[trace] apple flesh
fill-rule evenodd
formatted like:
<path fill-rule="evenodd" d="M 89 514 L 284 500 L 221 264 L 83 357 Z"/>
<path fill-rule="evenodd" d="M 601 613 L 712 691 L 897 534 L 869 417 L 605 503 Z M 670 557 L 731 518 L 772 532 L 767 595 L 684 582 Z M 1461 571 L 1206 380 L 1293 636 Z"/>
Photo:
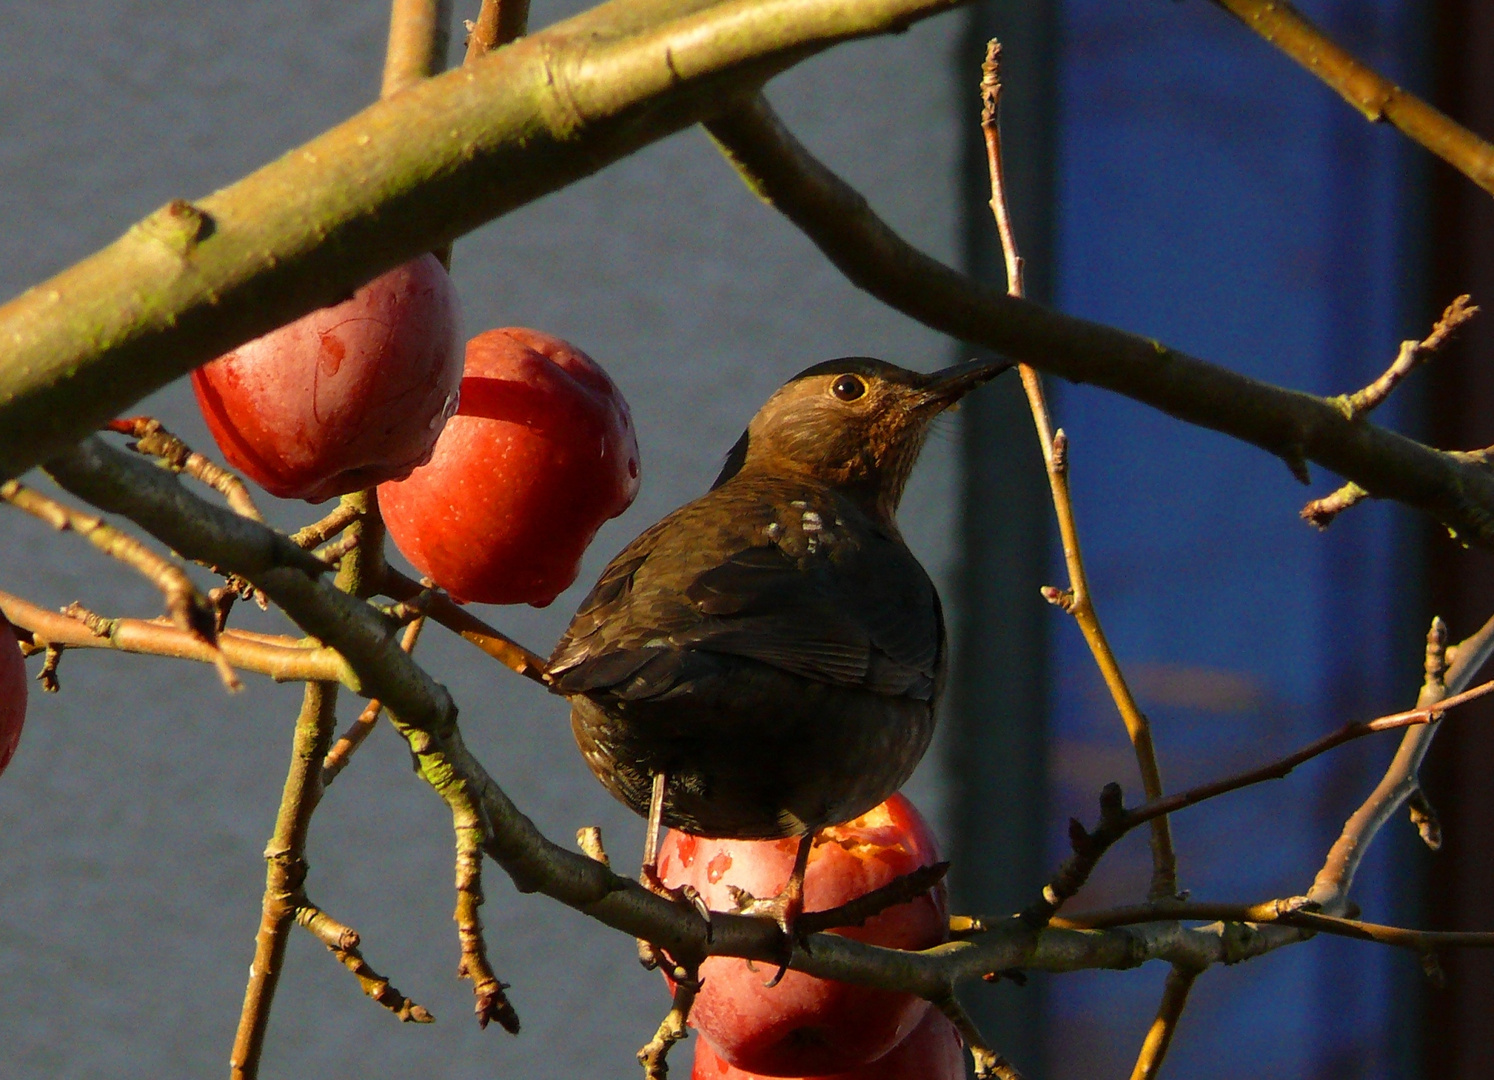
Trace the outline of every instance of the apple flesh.
<path fill-rule="evenodd" d="M 19 644 L 12 625 L 0 614 L 0 773 L 4 770 L 13 756 L 17 747 L 25 717 L 28 693 L 27 676 Z"/>
<path fill-rule="evenodd" d="M 380 485 L 379 501 L 391 538 L 410 562 L 458 600 L 500 604 L 525 603 L 544 607 L 577 578 L 581 556 L 603 522 L 625 511 L 639 489 L 639 454 L 630 411 L 617 386 L 590 356 L 559 338 L 525 328 L 503 328 L 482 333 L 468 342 L 459 408 L 443 431 L 430 461 L 403 480 Z"/>
<path fill-rule="evenodd" d="M 961 1040 L 953 1024 L 938 1010 L 930 1009 L 926 1016 L 907 1038 L 876 1061 L 842 1072 L 804 1077 L 800 1080 L 964 1080 L 966 1074 Z M 736 1068 L 720 1056 L 705 1038 L 696 1038 L 692 1080 L 759 1080 L 765 1075 Z"/>
<path fill-rule="evenodd" d="M 428 253 L 385 274 L 358 289 L 349 300 L 314 312 L 235 349 L 193 372 L 191 384 L 208 427 L 229 464 L 275 496 L 317 502 L 403 476 L 428 459 L 446 420 L 455 411 L 461 371 L 459 311 L 454 289 L 441 263 Z"/>
<path fill-rule="evenodd" d="M 766 986 L 775 969 L 734 957 L 709 957 L 699 969 L 703 984 L 689 1019 L 722 1058 L 736 1068 L 771 1076 L 814 1076 L 840 1072 L 875 1061 L 904 1040 L 926 1016 L 930 1003 L 914 995 L 846 984 L 789 971 L 775 987 Z M 906 797 L 895 795 L 860 818 L 821 831 L 810 854 L 805 880 L 805 911 L 825 910 L 861 896 L 918 868 L 940 861 L 934 834 Z M 709 839 L 671 830 L 666 834 L 658 860 L 659 875 L 668 886 L 692 885 L 712 910 L 733 910 L 732 885 L 762 898 L 776 895 L 788 880 L 798 841 L 747 841 Z M 948 939 L 947 897 L 942 884 L 911 901 L 881 912 L 862 925 L 832 931 L 865 942 L 902 949 L 925 949 Z"/>

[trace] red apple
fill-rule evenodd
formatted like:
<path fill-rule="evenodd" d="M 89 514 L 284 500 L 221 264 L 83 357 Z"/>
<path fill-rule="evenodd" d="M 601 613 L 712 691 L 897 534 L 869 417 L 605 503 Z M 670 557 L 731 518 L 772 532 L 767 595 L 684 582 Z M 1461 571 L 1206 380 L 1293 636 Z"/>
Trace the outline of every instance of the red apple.
<path fill-rule="evenodd" d="M 630 411 L 618 388 L 594 360 L 563 340 L 528 328 L 505 328 L 485 332 L 468 342 L 459 408 L 442 433 L 430 462 L 401 481 L 381 484 L 378 497 L 391 538 L 410 562 L 459 600 L 501 604 L 526 602 L 542 608 L 576 579 L 581 556 L 602 523 L 629 507 L 639 488 L 639 456 Z"/>
<path fill-rule="evenodd" d="M 7 766 L 17 748 L 25 716 L 28 695 L 27 676 L 18 642 L 12 625 L 0 613 L 0 773 Z"/>
<path fill-rule="evenodd" d="M 319 501 L 404 476 L 428 459 L 444 424 L 455 409 L 461 367 L 458 303 L 447 273 L 433 255 L 424 255 L 373 280 L 341 303 L 311 313 L 230 352 L 193 372 L 192 381 L 197 400 L 211 433 L 229 463 L 275 496 Z"/>
<path fill-rule="evenodd" d="M 966 1074 L 961 1040 L 952 1023 L 938 1010 L 930 1009 L 923 1020 L 906 1039 L 874 1062 L 846 1071 L 815 1077 L 804 1077 L 803 1080 L 964 1080 Z M 738 1069 L 722 1058 L 705 1038 L 696 1038 L 692 1080 L 760 1080 L 763 1074 Z"/>
<path fill-rule="evenodd" d="M 902 1041 L 922 1020 L 931 1006 L 918 996 L 823 980 L 790 970 L 776 987 L 766 986 L 775 968 L 730 957 L 710 957 L 699 970 L 704 984 L 689 1019 L 725 1060 L 737 1068 L 772 1076 L 812 1076 L 843 1071 L 878 1059 Z M 859 897 L 911 871 L 940 861 L 936 842 L 929 827 L 905 796 L 896 795 L 861 817 L 821 831 L 810 854 L 805 881 L 805 911 L 824 910 Z M 662 878 L 668 886 L 693 885 L 713 910 L 733 910 L 732 885 L 764 898 L 778 894 L 792 869 L 797 840 L 749 841 L 709 839 L 671 830 L 666 835 L 657 864 Z M 862 941 L 904 949 L 926 949 L 947 939 L 947 902 L 943 883 L 925 895 L 876 915 L 862 926 L 833 931 Z"/>

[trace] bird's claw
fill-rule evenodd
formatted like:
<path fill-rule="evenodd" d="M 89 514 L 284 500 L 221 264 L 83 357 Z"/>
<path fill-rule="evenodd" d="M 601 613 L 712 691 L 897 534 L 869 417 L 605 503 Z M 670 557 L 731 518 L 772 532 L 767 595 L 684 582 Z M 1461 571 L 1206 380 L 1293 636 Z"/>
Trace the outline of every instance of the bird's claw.
<path fill-rule="evenodd" d="M 735 886 L 729 886 L 737 914 L 771 918 L 781 931 L 782 952 L 778 960 L 778 970 L 771 980 L 764 985 L 769 988 L 776 986 L 785 977 L 795 946 L 800 943 L 796 928 L 798 918 L 803 912 L 803 901 L 802 892 L 789 889 L 772 898 L 759 898 Z"/>

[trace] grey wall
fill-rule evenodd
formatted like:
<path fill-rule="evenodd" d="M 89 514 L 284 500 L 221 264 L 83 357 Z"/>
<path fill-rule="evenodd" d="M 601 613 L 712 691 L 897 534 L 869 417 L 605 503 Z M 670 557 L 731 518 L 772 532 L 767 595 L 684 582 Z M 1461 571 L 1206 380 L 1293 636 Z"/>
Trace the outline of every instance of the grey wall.
<path fill-rule="evenodd" d="M 252 948 L 264 871 L 260 853 L 273 818 L 299 692 L 259 681 L 230 699 L 209 671 L 182 663 L 98 653 L 65 656 L 60 696 L 35 695 L 18 755 L 0 781 L 0 1077 L 213 1075 L 224 1070 Z M 543 653 L 601 564 L 642 527 L 703 488 L 753 409 L 789 373 L 827 356 L 866 352 L 927 369 L 948 361 L 950 344 L 850 289 L 798 234 L 748 196 L 699 131 L 689 131 L 459 242 L 454 261 L 469 333 L 504 324 L 531 325 L 569 338 L 606 364 L 634 406 L 645 480 L 636 507 L 601 532 L 577 587 L 548 608 L 481 612 Z M 68 0 L 0 6 L 0 294 L 11 295 L 107 242 L 156 205 L 224 184 L 361 107 L 377 90 L 386 6 L 378 0 L 297 3 Z M 634 1077 L 633 1055 L 667 1006 L 660 979 L 637 968 L 631 942 L 541 898 L 521 897 L 491 868 L 486 916 L 493 958 L 526 1025 L 519 1039 L 474 1026 L 468 988 L 455 979 L 449 819 L 441 802 L 412 775 L 396 737 L 380 729 L 322 803 L 311 840 L 311 896 L 362 932 L 368 961 L 439 1017 L 434 1027 L 402 1026 L 362 997 L 353 981 L 307 935 L 294 935 L 270 1036 L 264 1076 Z M 946 260 L 956 253 L 957 147 L 948 63 L 961 24 L 951 15 L 890 39 L 843 47 L 774 82 L 769 93 L 800 137 L 856 184 L 907 237 Z M 466 739 L 516 800 L 555 839 L 600 823 L 618 862 L 634 861 L 643 830 L 588 775 L 571 743 L 562 706 L 434 628 L 418 653 L 462 704 Z M 53 606 L 77 600 L 104 614 L 155 615 L 159 598 L 85 546 L 9 511 L 0 513 L 0 586 Z M 954 421 L 934 435 L 902 514 L 910 542 L 940 578 L 952 564 Z M 211 446 L 183 383 L 142 406 L 204 450 Z M 917 800 L 940 820 L 942 785 L 933 753 L 915 782 Z M 276 521 L 295 526 L 318 513 L 301 504 L 272 506 Z M 535 26 L 568 13 L 540 2 Z"/>

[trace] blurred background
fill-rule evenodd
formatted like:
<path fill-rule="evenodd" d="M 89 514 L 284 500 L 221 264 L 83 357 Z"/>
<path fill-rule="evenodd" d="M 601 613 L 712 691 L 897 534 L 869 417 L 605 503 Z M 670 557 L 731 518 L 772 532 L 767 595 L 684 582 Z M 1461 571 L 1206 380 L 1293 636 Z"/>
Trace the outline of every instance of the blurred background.
<path fill-rule="evenodd" d="M 1004 123 L 1018 232 L 1034 297 L 1280 384 L 1330 394 L 1363 386 L 1460 291 L 1494 303 L 1494 219 L 1487 196 L 1352 110 L 1210 3 L 991 0 L 892 37 L 840 47 L 773 81 L 767 93 L 792 129 L 908 239 L 933 255 L 998 281 L 974 94 L 985 39 L 999 34 L 1007 50 Z M 230 699 L 206 667 L 77 651 L 63 658 L 60 695 L 35 694 L 19 752 L 0 782 L 0 1077 L 213 1075 L 225 1068 L 247 970 L 298 690 L 257 681 Z M 1304 490 L 1275 458 L 1099 391 L 1055 387 L 1096 603 L 1155 729 L 1165 784 L 1174 789 L 1281 754 L 1348 720 L 1407 706 L 1419 685 L 1422 634 L 1434 610 L 1463 638 L 1488 616 L 1491 563 L 1392 507 L 1364 503 L 1320 536 L 1296 519 L 1301 504 L 1337 483 L 1323 474 Z M 478 612 L 544 654 L 603 563 L 640 529 L 705 488 L 756 405 L 796 369 L 831 356 L 868 353 L 927 371 L 969 352 L 854 291 L 797 232 L 745 191 L 699 130 L 689 130 L 459 241 L 453 263 L 468 332 L 526 324 L 570 339 L 605 365 L 633 405 L 645 471 L 638 503 L 599 535 L 576 586 L 548 608 Z M 284 4 L 123 0 L 63 0 L 0 8 L 0 294 L 12 295 L 108 242 L 157 205 L 222 186 L 345 117 L 377 95 L 387 11 L 382 0 Z M 632 942 L 546 900 L 519 895 L 491 868 L 484 911 L 492 957 L 525 1024 L 518 1039 L 470 1022 L 471 992 L 455 978 L 449 816 L 387 728 L 374 735 L 319 808 L 310 850 L 312 898 L 361 932 L 368 962 L 439 1018 L 433 1027 L 402 1026 L 373 1004 L 308 935 L 292 935 L 262 1076 L 635 1077 L 634 1055 L 668 1005 L 660 979 L 636 966 Z M 911 787 L 954 859 L 957 909 L 1001 914 L 1024 904 L 1062 853 L 1066 819 L 1092 820 L 1105 781 L 1141 791 L 1130 747 L 1076 630 L 1036 589 L 1062 580 L 1031 425 L 1009 379 L 940 424 L 925 453 L 900 518 L 947 600 L 957 667 L 938 742 Z M 1201 978 L 1165 1069 L 1171 1078 L 1470 1078 L 1494 1075 L 1494 966 L 1485 955 L 1446 956 L 1447 989 L 1427 987 L 1415 957 L 1342 940 L 1318 941 Z M 1251 901 L 1301 892 L 1394 749 L 1368 739 L 1296 774 L 1176 818 L 1182 885 L 1200 899 Z M 417 654 L 461 703 L 467 743 L 552 839 L 598 823 L 621 864 L 641 847 L 642 825 L 597 786 L 573 748 L 563 706 L 435 628 Z M 1355 891 L 1368 919 L 1444 928 L 1494 928 L 1494 864 L 1473 843 L 1494 828 L 1494 792 L 1480 771 L 1494 753 L 1494 729 L 1467 721 L 1438 739 L 1427 774 L 1449 841 L 1432 860 L 1402 819 L 1386 827 Z M 1127 1076 L 1166 975 L 1156 966 L 967 988 L 987 1034 L 1034 1080 Z M 1317 0 L 1304 10 L 1353 51 L 1481 133 L 1494 132 L 1494 17 L 1473 0 Z M 0 587 L 57 607 L 76 599 L 104 614 L 154 615 L 159 597 L 77 541 L 0 513 Z M 1488 445 L 1494 330 L 1486 320 L 1379 412 L 1378 420 L 1449 447 Z M 1140 836 L 1113 852 L 1075 908 L 1139 899 L 1150 871 Z M 141 404 L 200 450 L 212 447 L 184 381 Z M 295 528 L 320 511 L 263 497 L 275 523 Z M 535 0 L 532 28 L 568 16 L 579 3 Z"/>

